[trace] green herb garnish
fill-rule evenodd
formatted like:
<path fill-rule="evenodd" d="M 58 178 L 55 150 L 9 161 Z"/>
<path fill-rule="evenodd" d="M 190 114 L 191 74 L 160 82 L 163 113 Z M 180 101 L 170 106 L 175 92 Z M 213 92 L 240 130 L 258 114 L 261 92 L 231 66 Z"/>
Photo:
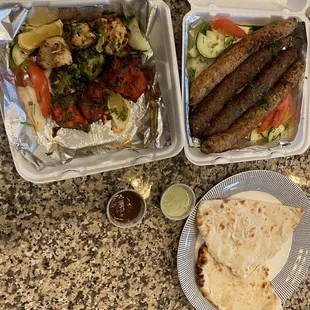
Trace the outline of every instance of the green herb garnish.
<path fill-rule="evenodd" d="M 118 118 L 122 120 L 123 121 L 125 121 L 127 119 L 128 115 L 128 108 L 124 106 L 123 107 L 123 108 L 121 112 L 120 113 Z"/>
<path fill-rule="evenodd" d="M 20 124 L 30 126 L 28 127 L 32 127 L 32 124 L 26 121 L 22 121 L 21 123 L 20 121 Z"/>

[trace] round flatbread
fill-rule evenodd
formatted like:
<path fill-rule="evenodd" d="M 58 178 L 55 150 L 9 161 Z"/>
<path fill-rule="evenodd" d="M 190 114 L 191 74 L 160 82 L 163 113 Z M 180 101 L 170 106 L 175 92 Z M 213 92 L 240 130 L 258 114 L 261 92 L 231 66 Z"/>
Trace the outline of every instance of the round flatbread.
<path fill-rule="evenodd" d="M 219 262 L 226 266 L 230 267 L 232 271 L 236 276 L 244 278 L 248 277 L 259 265 L 265 262 L 276 254 L 291 235 L 303 216 L 304 210 L 300 208 L 291 207 L 278 204 L 244 200 L 206 200 L 201 202 L 198 208 L 197 215 L 197 226 L 208 248 L 209 253 Z"/>
<path fill-rule="evenodd" d="M 259 266 L 249 277 L 245 279 L 235 276 L 229 268 L 219 263 L 209 254 L 208 249 L 204 243 L 199 251 L 196 269 L 197 283 L 202 294 L 220 310 L 282 310 L 281 301 L 273 289 L 270 281 L 268 278 L 268 267 L 264 265 Z"/>

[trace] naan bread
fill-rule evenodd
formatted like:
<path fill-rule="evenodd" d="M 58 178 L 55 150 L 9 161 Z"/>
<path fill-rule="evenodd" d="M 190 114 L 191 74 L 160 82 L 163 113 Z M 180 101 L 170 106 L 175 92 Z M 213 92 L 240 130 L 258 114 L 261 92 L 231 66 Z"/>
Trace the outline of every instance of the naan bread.
<path fill-rule="evenodd" d="M 255 269 L 255 268 L 275 255 L 293 232 L 294 228 L 298 225 L 304 213 L 304 209 L 285 206 L 280 204 L 243 200 L 206 200 L 200 203 L 197 213 L 197 226 L 208 248 L 209 253 L 219 262 L 231 268 L 233 273 L 237 276 L 245 278 L 249 276 Z"/>
<path fill-rule="evenodd" d="M 278 310 L 282 309 L 281 303 L 277 295 L 273 289 L 271 283 L 268 278 L 268 267 L 264 265 L 259 266 L 247 279 L 243 279 L 232 274 L 230 268 L 224 266 L 216 261 L 208 252 L 208 250 L 205 244 L 200 247 L 198 259 L 196 266 L 196 270 L 197 282 L 202 294 L 220 310 Z"/>

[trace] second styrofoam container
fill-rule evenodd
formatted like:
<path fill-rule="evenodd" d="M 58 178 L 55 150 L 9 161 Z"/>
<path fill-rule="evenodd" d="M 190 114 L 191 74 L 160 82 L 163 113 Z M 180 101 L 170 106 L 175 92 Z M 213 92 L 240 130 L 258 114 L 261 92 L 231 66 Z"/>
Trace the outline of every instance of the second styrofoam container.
<path fill-rule="evenodd" d="M 183 102 L 185 107 L 185 100 L 189 95 L 189 87 L 185 84 L 187 72 L 186 68 L 187 60 L 187 44 L 188 20 L 194 16 L 200 17 L 207 21 L 212 20 L 219 16 L 228 18 L 239 24 L 250 25 L 264 25 L 276 21 L 293 17 L 300 21 L 304 21 L 306 26 L 307 38 L 308 43 L 306 61 L 306 77 L 309 77 L 309 22 L 305 15 L 305 12 L 309 4 L 308 0 L 262 0 L 258 1 L 252 0 L 247 1 L 237 0 L 233 1 L 215 0 L 211 3 L 203 0 L 191 0 L 191 11 L 183 18 L 183 38 L 182 81 L 182 86 Z M 234 150 L 221 153 L 207 154 L 202 153 L 199 148 L 191 147 L 186 137 L 184 147 L 186 156 L 191 162 L 197 165 L 211 165 L 267 159 L 294 155 L 304 153 L 310 145 L 309 106 L 309 96 L 308 92 L 309 84 L 308 80 L 304 79 L 302 104 L 301 108 L 298 132 L 293 142 L 284 147 L 279 146 L 271 148 L 257 149 L 246 148 L 241 150 Z M 184 109 L 185 117 L 188 117 L 186 109 Z M 185 128 L 186 135 L 189 128 Z"/>
<path fill-rule="evenodd" d="M 106 171 L 118 169 L 172 157 L 176 155 L 182 150 L 184 142 L 184 132 L 183 128 L 184 120 L 184 116 L 182 112 L 182 102 L 179 82 L 179 78 L 171 16 L 169 7 L 162 0 L 158 0 L 157 15 L 149 37 L 154 54 L 159 81 L 162 94 L 167 107 L 169 124 L 171 135 L 171 145 L 158 149 L 140 149 L 136 151 L 128 149 L 113 153 L 76 158 L 67 164 L 51 167 L 46 167 L 39 171 L 17 151 L 11 147 L 11 151 L 16 168 L 19 174 L 25 179 L 34 183 L 44 183 L 89 175 Z M 41 2 L 20 0 L 19 3 L 27 8 L 37 5 L 56 6 L 60 7 L 67 6 L 76 6 L 76 1 L 66 1 L 51 0 L 46 2 L 42 1 Z M 91 1 L 85 0 L 79 5 L 89 5 L 109 3 L 119 3 L 121 0 L 97 1 Z M 0 6 L 1 7 L 9 6 L 17 2 L 13 0 L 5 0 Z"/>

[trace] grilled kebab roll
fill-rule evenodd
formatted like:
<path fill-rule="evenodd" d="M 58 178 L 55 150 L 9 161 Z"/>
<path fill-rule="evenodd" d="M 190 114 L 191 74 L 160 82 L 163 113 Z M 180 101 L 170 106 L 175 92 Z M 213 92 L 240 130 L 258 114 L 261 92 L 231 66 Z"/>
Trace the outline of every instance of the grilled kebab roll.
<path fill-rule="evenodd" d="M 297 87 L 303 76 L 305 71 L 305 61 L 297 61 L 291 66 L 276 85 L 267 94 L 263 99 L 260 105 L 252 107 L 236 122 L 226 131 L 206 138 L 201 145 L 201 151 L 205 153 L 214 153 L 221 152 L 232 149 L 237 143 L 246 137 L 247 134 L 254 129 L 274 110 L 278 107 L 278 106 L 295 87 Z"/>
<path fill-rule="evenodd" d="M 258 103 L 262 98 L 275 84 L 290 66 L 294 63 L 297 58 L 298 52 L 296 48 L 291 47 L 291 48 L 281 51 L 276 59 L 267 65 L 255 80 L 248 85 L 245 89 L 238 94 L 228 103 L 225 106 L 216 116 L 211 122 L 209 127 L 203 133 L 204 136 L 210 136 L 214 134 L 226 131 L 244 112 Z"/>
<path fill-rule="evenodd" d="M 242 63 L 246 59 L 252 54 L 265 45 L 268 45 L 278 40 L 287 36 L 294 31 L 298 24 L 298 22 L 294 19 L 288 19 L 269 24 L 255 31 L 245 39 L 243 39 L 234 45 L 226 52 L 222 55 L 209 67 L 202 72 L 192 83 L 190 89 L 190 105 L 197 105 L 215 86 Z"/>
<path fill-rule="evenodd" d="M 266 64 L 285 46 L 289 43 L 291 36 L 285 38 L 280 40 L 269 46 L 264 47 L 252 55 L 239 66 L 220 83 L 212 91 L 208 96 L 204 98 L 200 104 L 198 105 L 190 116 L 189 121 L 192 135 L 196 137 L 201 137 L 204 131 L 208 126 L 212 118 L 221 111 L 225 103 L 231 99 L 239 89 L 246 84 L 259 73 Z"/>

